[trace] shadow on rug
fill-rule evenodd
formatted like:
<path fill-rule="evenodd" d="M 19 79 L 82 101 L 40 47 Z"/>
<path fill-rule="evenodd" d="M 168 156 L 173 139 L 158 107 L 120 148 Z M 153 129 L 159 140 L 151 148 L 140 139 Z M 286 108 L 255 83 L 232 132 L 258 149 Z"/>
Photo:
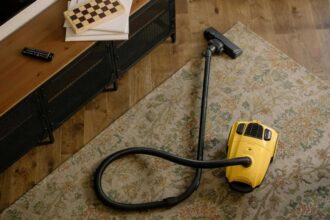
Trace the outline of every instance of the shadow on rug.
<path fill-rule="evenodd" d="M 205 159 L 216 159 L 225 157 L 226 140 L 231 124 L 237 120 L 258 119 L 279 131 L 280 136 L 277 154 L 262 185 L 250 194 L 241 194 L 230 190 L 225 180 L 224 169 L 204 170 L 200 188 L 191 197 L 179 205 L 168 209 L 160 209 L 147 212 L 120 212 L 103 206 L 96 198 L 92 189 L 92 176 L 97 165 L 108 155 L 118 150 L 135 146 L 146 146 L 158 148 L 188 158 L 194 158 L 198 132 L 199 106 L 201 93 L 203 69 L 203 60 L 195 60 L 188 63 L 168 80 L 155 90 L 99 135 L 86 146 L 1 214 L 1 219 L 175 219 L 261 219 L 270 218 L 285 219 L 289 218 L 298 219 L 302 218 L 329 219 L 330 215 L 330 131 L 330 105 L 329 101 L 330 93 L 329 86 L 310 73 L 287 56 L 239 23 L 229 30 L 226 36 L 242 48 L 244 52 L 238 59 L 232 60 L 224 55 L 213 59 L 212 63 L 206 136 Z M 106 172 L 103 183 L 107 193 L 118 201 L 133 202 L 157 200 L 178 194 L 189 184 L 194 170 L 147 156 L 132 156 L 115 162 Z"/>

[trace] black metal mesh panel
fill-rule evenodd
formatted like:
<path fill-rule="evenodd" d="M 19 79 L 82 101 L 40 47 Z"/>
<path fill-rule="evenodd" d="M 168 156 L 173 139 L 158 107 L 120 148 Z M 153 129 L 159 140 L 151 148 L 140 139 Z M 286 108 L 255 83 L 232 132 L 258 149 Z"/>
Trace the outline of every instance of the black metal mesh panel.
<path fill-rule="evenodd" d="M 54 128 L 58 127 L 62 122 L 68 118 L 82 106 L 88 102 L 92 98 L 96 95 L 104 88 L 108 81 L 109 76 L 107 72 L 104 64 L 105 60 L 102 60 L 97 63 L 95 68 L 84 72 L 79 74 L 79 80 L 75 80 L 64 88 L 55 98 L 50 101 L 48 106 L 49 112 L 49 116 Z"/>
<path fill-rule="evenodd" d="M 84 73 L 88 72 L 95 68 L 100 61 L 105 58 L 106 50 L 104 43 L 97 43 L 86 51 L 79 57 L 67 66 L 58 74 L 47 82 L 43 87 L 43 91 L 45 95 L 47 100 L 50 101 L 60 94 L 68 87 L 78 81 L 80 77 L 82 77 Z M 109 71 L 109 75 L 111 74 Z"/>
<path fill-rule="evenodd" d="M 44 127 L 39 115 L 38 104 L 35 99 L 34 94 L 32 94 L 13 109 L 0 118 L 0 172 L 7 168 L 10 164 L 17 160 L 23 155 L 32 147 L 36 145 L 42 136 L 44 132 Z"/>
<path fill-rule="evenodd" d="M 0 118 L 0 142 L 2 138 L 10 133 L 30 118 L 31 118 L 34 113 L 35 109 L 35 104 L 31 95 L 25 99 L 23 101 L 10 111 L 8 112 Z"/>
<path fill-rule="evenodd" d="M 165 11 L 158 17 L 150 23 L 137 33 L 130 38 L 130 40 L 123 43 L 118 43 L 116 50 L 116 54 L 118 55 L 117 60 L 118 69 L 119 73 L 125 72 L 130 66 L 134 64 L 146 53 L 158 43 L 165 39 L 169 34 L 171 30 L 170 21 L 170 16 L 169 11 Z"/>

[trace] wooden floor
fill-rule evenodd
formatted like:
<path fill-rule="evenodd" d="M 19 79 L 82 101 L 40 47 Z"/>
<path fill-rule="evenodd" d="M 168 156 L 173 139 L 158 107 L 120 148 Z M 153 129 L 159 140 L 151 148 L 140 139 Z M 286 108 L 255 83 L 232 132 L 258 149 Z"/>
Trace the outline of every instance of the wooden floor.
<path fill-rule="evenodd" d="M 174 45 L 168 40 L 132 68 L 119 82 L 119 90 L 111 93 L 102 93 L 77 113 L 61 127 L 55 131 L 55 144 L 38 147 L 31 151 L 0 175 L 0 211 L 7 207 L 28 190 L 36 184 L 64 161 L 69 158 L 107 126 L 175 72 L 179 68 L 192 58 L 199 57 L 206 44 L 201 32 L 208 26 L 212 26 L 223 32 L 239 21 L 245 24 L 261 36 L 286 53 L 291 57 L 324 80 L 330 81 L 330 0 L 199 0 L 177 0 L 177 41 Z"/>

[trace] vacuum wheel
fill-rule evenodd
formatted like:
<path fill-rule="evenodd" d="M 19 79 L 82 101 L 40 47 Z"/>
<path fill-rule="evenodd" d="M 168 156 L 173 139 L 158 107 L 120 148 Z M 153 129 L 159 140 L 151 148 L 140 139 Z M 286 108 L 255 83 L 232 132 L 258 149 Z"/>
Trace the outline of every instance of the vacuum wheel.
<path fill-rule="evenodd" d="M 252 191 L 253 191 L 254 188 L 250 185 L 245 183 L 234 181 L 233 182 L 229 182 L 230 187 L 234 190 L 242 193 L 248 193 Z"/>

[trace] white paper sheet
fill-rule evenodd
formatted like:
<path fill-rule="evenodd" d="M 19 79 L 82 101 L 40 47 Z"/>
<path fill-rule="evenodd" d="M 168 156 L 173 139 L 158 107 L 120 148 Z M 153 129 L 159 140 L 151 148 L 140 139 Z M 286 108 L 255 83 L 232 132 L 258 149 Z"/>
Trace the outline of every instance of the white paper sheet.
<path fill-rule="evenodd" d="M 71 28 L 67 28 L 66 30 L 66 34 L 65 41 L 97 41 L 116 40 L 128 40 L 129 36 L 129 34 L 123 33 L 109 32 L 99 31 L 97 32 L 101 32 L 97 35 L 88 35 L 90 31 L 87 31 L 83 34 L 85 35 L 78 35 L 73 32 Z"/>

